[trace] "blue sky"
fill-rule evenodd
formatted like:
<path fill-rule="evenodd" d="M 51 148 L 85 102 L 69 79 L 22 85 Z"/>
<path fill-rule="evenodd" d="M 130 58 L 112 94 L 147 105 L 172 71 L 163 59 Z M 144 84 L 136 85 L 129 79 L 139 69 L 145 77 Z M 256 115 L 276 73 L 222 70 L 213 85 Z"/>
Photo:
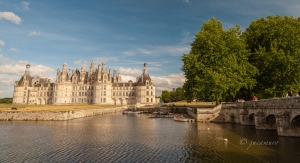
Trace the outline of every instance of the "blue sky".
<path fill-rule="evenodd" d="M 300 17 L 300 0 L 264 0 L 226 0 L 222 1 L 212 0 L 208 1 L 202 0 L 91 0 L 84 1 L 72 0 L 40 0 L 30 1 L 8 0 L 0 0 L 0 97 L 12 97 L 14 81 L 19 79 L 24 72 L 26 63 L 31 64 L 31 72 L 32 76 L 50 77 L 54 82 L 56 69 L 61 68 L 64 62 L 68 63 L 68 68 L 74 69 L 84 66 L 87 70 L 92 59 L 97 63 L 106 62 L 108 68 L 115 69 L 121 73 L 123 81 L 127 81 L 136 77 L 141 74 L 144 62 L 148 62 L 149 72 L 157 87 L 156 95 L 160 95 L 161 90 L 174 88 L 181 86 L 185 79 L 180 69 L 182 65 L 181 58 L 182 54 L 189 53 L 190 45 L 194 38 L 194 34 L 198 32 L 204 22 L 213 17 L 221 20 L 226 30 L 237 23 L 241 25 L 243 31 L 253 20 L 270 15 L 284 15 Z"/>

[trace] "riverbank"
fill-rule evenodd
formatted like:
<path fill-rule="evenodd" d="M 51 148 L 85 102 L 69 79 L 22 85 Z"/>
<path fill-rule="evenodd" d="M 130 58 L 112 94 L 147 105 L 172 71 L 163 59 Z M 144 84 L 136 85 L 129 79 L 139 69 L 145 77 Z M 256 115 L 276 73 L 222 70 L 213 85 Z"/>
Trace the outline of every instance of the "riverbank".
<path fill-rule="evenodd" d="M 10 111 L 2 109 L 0 112 L 0 121 L 38 121 L 43 120 L 41 121 L 62 120 L 68 120 L 86 117 L 111 113 L 119 112 L 128 107 L 124 106 L 115 107 L 111 106 L 103 106 L 103 107 L 95 105 L 89 105 L 83 106 L 79 108 L 75 106 L 71 107 L 72 106 L 60 106 L 50 105 L 52 106 L 48 106 L 48 109 L 44 109 L 46 108 L 38 110 L 37 108 L 33 109 L 28 109 L 30 108 L 24 109 L 28 106 L 23 107 L 25 108 L 20 107 L 16 110 Z M 54 108 L 58 108 L 59 109 L 54 109 Z M 90 109 L 87 108 L 90 107 Z M 51 108 L 50 110 L 49 107 Z"/>

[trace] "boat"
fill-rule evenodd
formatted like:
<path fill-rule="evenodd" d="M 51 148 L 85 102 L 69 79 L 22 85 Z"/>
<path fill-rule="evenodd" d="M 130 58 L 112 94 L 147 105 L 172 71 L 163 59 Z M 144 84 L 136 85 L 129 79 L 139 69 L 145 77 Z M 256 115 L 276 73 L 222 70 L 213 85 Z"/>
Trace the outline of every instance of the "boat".
<path fill-rule="evenodd" d="M 186 122 L 189 120 L 182 115 L 175 115 L 174 118 L 175 121 Z"/>

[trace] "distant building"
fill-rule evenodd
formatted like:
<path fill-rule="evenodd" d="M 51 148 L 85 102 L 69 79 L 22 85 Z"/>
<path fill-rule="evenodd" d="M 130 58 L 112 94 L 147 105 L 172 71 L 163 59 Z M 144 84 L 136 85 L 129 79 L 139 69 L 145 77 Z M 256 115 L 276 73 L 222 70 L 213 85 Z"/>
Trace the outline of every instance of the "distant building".
<path fill-rule="evenodd" d="M 144 104 L 151 104 L 156 103 L 155 94 L 155 86 L 147 71 L 147 63 L 144 63 L 144 70 L 142 76 L 137 77 L 135 82 L 130 80 L 127 82 L 122 82 L 120 74 L 115 70 L 112 72 L 107 70 L 105 62 L 102 63 L 102 68 L 100 64 L 95 70 L 93 60 L 87 72 L 84 68 L 73 70 L 69 69 L 67 72 L 67 64 L 64 62 L 62 70 L 63 71 L 57 70 L 56 79 L 55 83 L 51 83 L 50 79 L 37 77 L 36 80 L 30 75 L 30 65 L 27 63 L 25 73 L 20 80 L 15 82 L 14 87 L 13 100 L 13 104 L 67 104 L 99 104 L 132 105 L 137 103 Z"/>

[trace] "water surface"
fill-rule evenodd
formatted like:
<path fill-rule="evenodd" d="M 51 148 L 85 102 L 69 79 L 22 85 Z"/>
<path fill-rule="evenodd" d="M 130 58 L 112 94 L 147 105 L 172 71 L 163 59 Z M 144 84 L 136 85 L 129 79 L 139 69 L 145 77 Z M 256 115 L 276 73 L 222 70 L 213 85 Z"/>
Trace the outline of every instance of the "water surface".
<path fill-rule="evenodd" d="M 278 137 L 276 131 L 264 130 L 255 130 L 253 126 L 243 126 L 238 124 L 218 123 L 196 123 L 176 122 L 172 119 L 164 118 L 157 119 L 147 118 L 147 115 L 124 115 L 118 113 L 85 118 L 66 121 L 22 121 L 0 122 L 0 162 L 156 162 L 250 162 L 299 162 L 300 158 L 299 145 L 300 147 L 300 138 L 282 137 Z M 250 145 L 251 141 L 256 143 L 263 142 L 276 142 L 276 144 L 270 145 Z M 228 142 L 223 141 L 226 138 Z"/>

